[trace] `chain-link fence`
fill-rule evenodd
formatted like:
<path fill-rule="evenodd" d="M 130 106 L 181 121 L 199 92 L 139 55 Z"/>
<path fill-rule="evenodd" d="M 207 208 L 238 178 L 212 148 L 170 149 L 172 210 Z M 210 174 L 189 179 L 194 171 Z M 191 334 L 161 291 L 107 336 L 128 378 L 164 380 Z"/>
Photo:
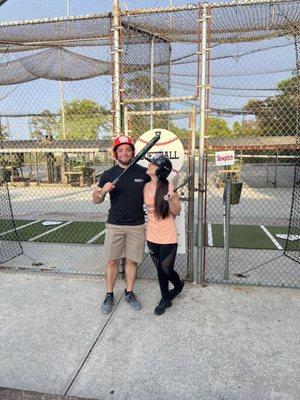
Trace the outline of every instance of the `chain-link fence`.
<path fill-rule="evenodd" d="M 299 25 L 299 1 L 273 2 L 227 8 L 211 7 L 211 55 L 209 73 L 211 90 L 210 90 L 208 135 L 215 138 L 207 140 L 207 236 L 205 266 L 205 280 L 211 282 L 227 282 L 285 286 L 299 286 L 299 265 L 283 256 L 283 250 L 291 238 L 287 236 L 291 209 L 295 162 L 299 157 Z M 215 151 L 235 150 L 235 165 L 226 167 L 215 165 Z M 293 248 L 296 253 L 300 251 L 300 240 L 296 240 Z"/>
<path fill-rule="evenodd" d="M 299 214 L 291 212 L 295 162 L 299 157 L 299 53 L 300 1 L 256 0 L 210 5 L 191 4 L 183 7 L 121 12 L 117 27 L 110 14 L 93 16 L 1 24 L 0 104 L 2 148 L 1 153 L 2 182 L 8 183 L 18 236 L 25 251 L 21 264 L 41 263 L 49 269 L 76 272 L 99 273 L 108 201 L 99 207 L 91 203 L 91 184 L 95 183 L 99 174 L 112 163 L 107 140 L 120 128 L 135 138 L 151 128 L 165 128 L 175 133 L 186 144 L 185 167 L 195 172 L 194 177 L 199 186 L 195 196 L 198 214 L 194 216 L 192 187 L 189 191 L 186 224 L 189 232 L 198 226 L 196 255 L 179 256 L 177 262 L 182 275 L 197 281 L 299 286 L 297 257 L 284 257 L 284 250 L 290 242 L 289 225 L 293 214 L 293 234 L 296 238 L 289 248 L 295 255 L 299 250 Z M 235 151 L 235 165 L 230 167 L 216 166 L 216 152 L 230 150 Z M 196 133 L 196 165 L 192 156 L 195 146 L 190 136 L 193 123 L 200 127 L 200 136 Z M 151 277 L 153 272 L 146 258 L 140 267 L 140 276 Z M 198 116 L 192 124 L 188 117 L 194 108 Z M 4 230 L 1 238 L 9 243 L 10 238 Z M 193 243 L 188 240 L 188 252 L 193 253 Z M 120 40 L 116 46 L 114 33 L 118 31 Z M 18 257 L 9 264 L 18 265 Z M 120 108 L 116 98 L 120 95 Z"/>
<path fill-rule="evenodd" d="M 1 137 L 0 171 L 3 190 L 8 185 L 16 228 L 15 232 L 7 228 L 9 220 L 7 212 L 1 212 L 1 245 L 7 249 L 15 234 L 23 244 L 23 255 L 12 260 L 9 265 L 21 267 L 31 267 L 59 271 L 98 273 L 101 254 L 97 245 L 103 243 L 103 234 L 108 206 L 107 201 L 101 209 L 92 204 L 91 198 L 92 188 L 102 171 L 113 163 L 110 152 L 111 136 L 111 70 L 112 66 L 111 51 L 111 15 L 105 14 L 87 17 L 62 18 L 1 24 L 0 69 L 0 99 Z"/>

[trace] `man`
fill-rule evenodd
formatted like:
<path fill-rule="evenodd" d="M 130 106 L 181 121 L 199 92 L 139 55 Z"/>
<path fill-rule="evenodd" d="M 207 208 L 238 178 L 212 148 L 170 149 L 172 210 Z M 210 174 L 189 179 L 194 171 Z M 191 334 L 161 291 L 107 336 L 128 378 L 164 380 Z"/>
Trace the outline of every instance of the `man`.
<path fill-rule="evenodd" d="M 106 279 L 107 293 L 101 307 L 101 312 L 108 315 L 111 311 L 114 303 L 114 296 L 113 292 L 116 279 L 118 272 L 120 259 L 126 258 L 125 268 L 126 284 L 124 299 L 133 309 L 137 311 L 141 309 L 141 305 L 133 291 L 136 276 L 137 264 L 141 262 L 144 254 L 145 234 L 145 225 L 143 205 L 143 187 L 150 180 L 146 173 L 146 169 L 137 164 L 131 167 L 122 177 L 115 188 L 112 183 L 128 166 L 131 162 L 134 156 L 135 151 L 133 142 L 131 138 L 127 136 L 119 136 L 113 140 L 113 150 L 114 156 L 117 161 L 117 165 L 103 172 L 100 178 L 98 186 L 93 193 L 93 201 L 95 204 L 102 203 L 106 194 L 109 193 L 111 206 L 109 210 L 106 228 L 104 247 L 104 255 L 107 262 L 106 271 Z"/>

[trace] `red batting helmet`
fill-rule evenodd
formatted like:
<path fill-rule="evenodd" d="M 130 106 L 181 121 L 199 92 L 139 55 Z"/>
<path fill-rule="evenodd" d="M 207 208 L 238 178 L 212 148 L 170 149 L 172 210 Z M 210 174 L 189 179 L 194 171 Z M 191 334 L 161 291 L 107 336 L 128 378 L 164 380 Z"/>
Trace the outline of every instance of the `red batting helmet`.
<path fill-rule="evenodd" d="M 123 144 L 127 144 L 131 146 L 133 151 L 133 155 L 134 157 L 135 149 L 134 144 L 132 138 L 128 136 L 122 135 L 113 139 L 112 149 L 115 157 L 117 160 L 116 150 L 118 146 Z"/>

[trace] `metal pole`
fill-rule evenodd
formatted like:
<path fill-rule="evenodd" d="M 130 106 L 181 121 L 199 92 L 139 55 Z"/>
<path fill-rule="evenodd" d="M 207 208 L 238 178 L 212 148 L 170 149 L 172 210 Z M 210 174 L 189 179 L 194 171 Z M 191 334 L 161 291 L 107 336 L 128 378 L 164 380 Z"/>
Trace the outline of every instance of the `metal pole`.
<path fill-rule="evenodd" d="M 120 15 L 119 0 L 114 0 L 113 5 L 113 20 L 114 42 L 113 50 L 114 76 L 114 90 L 115 108 L 114 106 L 115 114 L 115 133 L 118 137 L 121 133 L 122 123 L 121 95 L 120 74 L 120 20 Z M 126 259 L 122 258 L 119 264 L 119 275 L 123 280 L 125 276 L 125 260 Z"/>
<path fill-rule="evenodd" d="M 62 124 L 62 136 L 65 141 L 66 137 L 66 124 L 65 111 L 65 107 L 64 102 L 65 104 L 64 95 L 64 86 L 63 81 L 60 81 L 60 92 L 61 106 Z M 62 74 L 61 54 L 61 49 L 59 49 L 59 52 L 60 68 Z"/>
<path fill-rule="evenodd" d="M 64 85 L 63 81 L 60 81 L 60 94 L 61 104 L 62 124 L 62 136 L 65 141 L 66 137 L 66 124 L 65 111 L 65 107 L 64 102 L 65 104 L 64 91 Z M 61 73 L 62 75 L 62 70 L 61 51 L 61 47 L 59 50 L 60 74 Z M 67 0 L 67 16 L 70 16 L 70 0 Z"/>
<path fill-rule="evenodd" d="M 67 16 L 70 16 L 70 9 L 71 3 L 70 5 L 70 0 L 67 0 Z"/>
<path fill-rule="evenodd" d="M 194 262 L 194 194 L 195 196 L 194 188 L 195 166 L 195 142 L 196 120 L 196 110 L 195 105 L 192 109 L 190 116 L 190 134 L 191 132 L 190 140 L 189 163 L 189 173 L 192 174 L 192 179 L 189 190 L 189 200 L 188 231 L 189 235 L 188 256 L 188 264 L 192 269 L 192 279 L 196 284 L 197 276 L 197 270 L 196 266 Z"/>
<path fill-rule="evenodd" d="M 128 136 L 128 128 L 129 130 L 128 123 L 128 107 L 127 105 L 123 105 L 124 117 L 124 132 L 125 136 Z"/>
<path fill-rule="evenodd" d="M 114 41 L 114 50 L 113 48 L 114 56 L 114 84 L 115 106 L 115 125 L 116 135 L 120 135 L 121 131 L 121 105 L 120 82 L 120 15 L 119 0 L 114 0 L 113 5 L 113 19 Z"/>
<path fill-rule="evenodd" d="M 154 36 L 151 41 L 151 45 L 150 64 L 150 96 L 151 100 L 152 100 L 154 93 Z M 153 101 L 151 101 L 150 110 L 151 110 L 150 121 L 150 129 L 153 129 L 153 116 L 154 106 Z"/>
<path fill-rule="evenodd" d="M 277 180 L 278 164 L 278 150 L 277 148 L 276 153 L 275 169 L 274 184 L 274 188 L 278 187 L 277 186 Z"/>
<path fill-rule="evenodd" d="M 227 172 L 226 177 L 224 191 L 225 191 L 223 201 L 223 214 L 224 220 L 223 224 L 224 246 L 224 280 L 228 280 L 229 276 L 229 243 L 230 221 L 230 213 L 231 181 L 231 174 Z"/>
<path fill-rule="evenodd" d="M 197 283 L 202 284 L 204 279 L 203 272 L 204 233 L 204 221 L 203 217 L 204 205 L 204 166 L 205 159 L 204 148 L 205 144 L 204 140 L 205 132 L 205 107 L 206 103 L 205 99 L 206 89 L 206 67 L 207 45 L 207 8 L 208 4 L 202 4 L 202 16 L 201 39 L 201 77 L 200 100 L 200 125 L 199 148 L 199 167 L 198 188 L 199 188 L 198 197 L 197 230 Z"/>

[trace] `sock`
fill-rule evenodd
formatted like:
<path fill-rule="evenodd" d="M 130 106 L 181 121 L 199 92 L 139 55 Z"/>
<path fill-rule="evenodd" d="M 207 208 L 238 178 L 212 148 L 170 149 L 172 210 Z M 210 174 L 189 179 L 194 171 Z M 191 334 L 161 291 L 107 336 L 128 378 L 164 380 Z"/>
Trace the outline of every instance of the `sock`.
<path fill-rule="evenodd" d="M 112 296 L 114 296 L 113 292 L 107 292 L 107 295 Z"/>

